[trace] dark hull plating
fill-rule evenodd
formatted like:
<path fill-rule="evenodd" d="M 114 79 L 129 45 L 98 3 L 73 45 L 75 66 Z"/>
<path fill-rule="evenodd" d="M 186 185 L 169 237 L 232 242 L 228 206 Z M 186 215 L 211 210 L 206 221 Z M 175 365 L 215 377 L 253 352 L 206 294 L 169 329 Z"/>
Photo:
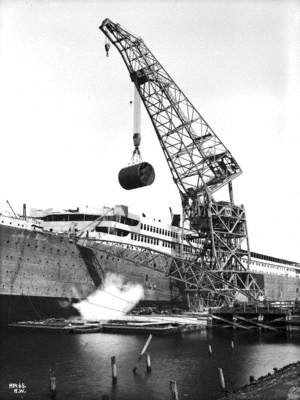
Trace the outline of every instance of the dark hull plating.
<path fill-rule="evenodd" d="M 44 232 L 40 232 L 0 225 L 0 322 L 4 322 L 55 317 L 66 317 L 77 315 L 77 311 L 71 305 L 72 301 L 78 301 L 85 298 L 101 285 L 105 276 L 109 272 L 120 274 L 125 278 L 125 282 L 138 283 L 144 287 L 144 298 L 142 303 L 146 305 L 165 305 L 177 304 L 184 305 L 184 299 L 166 276 L 157 270 L 158 265 L 133 263 L 127 259 L 117 257 L 111 246 L 101 243 L 97 243 L 97 251 L 78 245 L 67 237 Z M 266 296 L 271 300 L 293 300 L 297 299 L 300 286 L 300 279 L 283 276 L 256 274 L 260 285 L 264 288 Z M 138 258 L 138 252 L 127 246 L 133 260 Z"/>
<path fill-rule="evenodd" d="M 0 225 L 0 322 L 56 317 L 65 317 L 77 315 L 77 311 L 71 306 L 72 301 L 78 301 L 85 298 L 101 285 L 105 276 L 109 272 L 120 274 L 125 278 L 125 282 L 138 283 L 144 286 L 144 304 L 164 304 L 170 302 L 170 296 L 169 279 L 156 271 L 117 258 L 108 252 L 108 248 L 103 245 L 96 255 L 93 250 L 78 245 L 66 237 L 45 232 L 31 231 L 10 226 Z"/>
<path fill-rule="evenodd" d="M 72 301 L 66 299 L 50 297 L 34 296 L 0 295 L 0 323 L 5 325 L 12 322 L 26 320 L 37 320 L 49 318 L 68 318 L 72 316 L 79 316 L 78 311 L 71 305 Z M 72 300 L 76 302 L 78 300 L 74 299 Z"/>

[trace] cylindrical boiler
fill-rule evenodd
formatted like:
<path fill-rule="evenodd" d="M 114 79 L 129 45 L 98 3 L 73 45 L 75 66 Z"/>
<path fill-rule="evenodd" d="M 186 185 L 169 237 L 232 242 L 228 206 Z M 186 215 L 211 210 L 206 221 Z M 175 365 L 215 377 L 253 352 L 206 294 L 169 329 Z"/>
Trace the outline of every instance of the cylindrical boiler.
<path fill-rule="evenodd" d="M 151 164 L 144 162 L 140 162 L 142 163 L 135 164 L 124 168 L 120 170 L 118 177 L 120 185 L 125 189 L 128 190 L 134 189 L 150 185 L 152 184 L 155 178 L 155 172 Z"/>

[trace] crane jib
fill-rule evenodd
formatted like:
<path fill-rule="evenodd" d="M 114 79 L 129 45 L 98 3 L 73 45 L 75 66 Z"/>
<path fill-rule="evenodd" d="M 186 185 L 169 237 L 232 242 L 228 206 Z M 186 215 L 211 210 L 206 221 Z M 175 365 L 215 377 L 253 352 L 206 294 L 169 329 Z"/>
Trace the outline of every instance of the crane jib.
<path fill-rule="evenodd" d="M 149 116 L 161 146 L 174 181 L 181 195 L 183 219 L 203 242 L 201 249 L 190 255 L 196 261 L 177 264 L 178 279 L 184 283 L 185 292 L 189 300 L 189 287 L 191 282 L 197 286 L 196 301 L 198 296 L 208 305 L 220 305 L 220 302 L 232 303 L 238 294 L 242 294 L 251 299 L 259 299 L 264 293 L 255 276 L 250 273 L 245 265 L 250 263 L 250 251 L 245 211 L 243 206 L 234 205 L 232 182 L 242 171 L 235 159 L 213 130 L 158 61 L 143 41 L 110 20 L 106 18 L 101 24 L 100 29 L 119 52 Z M 155 177 L 149 168 L 135 167 L 131 170 L 120 171 L 119 179 L 125 189 L 147 185 Z M 229 201 L 215 201 L 212 195 L 228 184 L 229 194 Z M 143 170 L 151 172 L 145 177 Z M 130 180 L 134 176 L 133 181 L 129 180 L 127 174 L 130 172 Z M 247 249 L 242 251 L 242 246 Z"/>
<path fill-rule="evenodd" d="M 241 169 L 228 150 L 192 104 L 164 69 L 143 41 L 125 30 L 118 24 L 113 23 L 110 19 L 105 19 L 100 28 L 107 37 L 118 50 L 129 72 L 131 79 L 136 86 L 153 125 L 175 182 L 180 192 L 188 196 L 191 189 L 200 195 L 212 194 L 234 179 L 241 173 Z"/>

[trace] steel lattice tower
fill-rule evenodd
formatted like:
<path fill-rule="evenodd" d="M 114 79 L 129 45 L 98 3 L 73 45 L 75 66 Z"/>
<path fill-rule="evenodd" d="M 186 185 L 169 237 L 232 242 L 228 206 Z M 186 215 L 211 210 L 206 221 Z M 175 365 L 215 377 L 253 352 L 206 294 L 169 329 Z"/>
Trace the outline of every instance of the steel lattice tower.
<path fill-rule="evenodd" d="M 242 293 L 249 298 L 256 299 L 262 292 L 254 277 L 248 270 L 250 258 L 249 244 L 245 211 L 243 206 L 233 204 L 232 181 L 243 172 L 229 151 L 141 39 L 133 35 L 108 19 L 104 19 L 100 28 L 107 38 L 118 50 L 126 66 L 151 120 L 175 183 L 180 191 L 184 218 L 202 240 L 203 245 L 200 251 L 190 260 L 181 259 L 176 261 L 177 278 L 184 283 L 185 292 L 191 297 L 200 297 L 207 304 L 219 304 L 225 301 L 228 303 L 233 301 L 238 293 Z M 230 201 L 215 201 L 213 195 L 228 184 Z M 248 260 L 248 265 L 242 262 L 242 258 Z"/>

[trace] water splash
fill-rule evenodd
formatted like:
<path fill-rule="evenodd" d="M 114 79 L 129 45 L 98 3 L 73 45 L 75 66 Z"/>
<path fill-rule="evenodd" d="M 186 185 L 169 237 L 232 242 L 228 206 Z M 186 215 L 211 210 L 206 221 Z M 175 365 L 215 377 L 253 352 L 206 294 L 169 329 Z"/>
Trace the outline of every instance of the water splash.
<path fill-rule="evenodd" d="M 116 319 L 126 314 L 143 298 L 144 292 L 142 285 L 130 283 L 124 283 L 124 277 L 113 273 L 108 273 L 101 287 L 91 294 L 84 300 L 73 305 L 80 313 L 82 318 L 86 320 L 95 320 L 99 321 Z"/>

